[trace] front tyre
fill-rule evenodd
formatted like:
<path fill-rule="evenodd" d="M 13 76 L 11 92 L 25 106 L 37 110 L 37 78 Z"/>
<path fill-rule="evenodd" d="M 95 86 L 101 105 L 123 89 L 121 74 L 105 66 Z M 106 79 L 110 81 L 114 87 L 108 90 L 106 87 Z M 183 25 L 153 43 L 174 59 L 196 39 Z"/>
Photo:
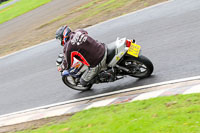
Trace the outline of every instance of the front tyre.
<path fill-rule="evenodd" d="M 65 85 L 66 85 L 71 88 L 75 90 L 82 91 L 90 90 L 90 89 L 92 86 L 92 84 L 89 85 L 84 87 L 79 83 L 76 83 L 74 78 L 71 76 L 63 76 L 62 79 Z"/>
<path fill-rule="evenodd" d="M 129 69 L 130 73 L 126 73 L 130 76 L 142 79 L 143 78 L 149 77 L 152 73 L 154 69 L 152 62 L 146 57 L 141 55 L 141 56 L 138 57 L 138 58 L 131 56 L 125 56 L 124 60 L 119 64 Z"/>

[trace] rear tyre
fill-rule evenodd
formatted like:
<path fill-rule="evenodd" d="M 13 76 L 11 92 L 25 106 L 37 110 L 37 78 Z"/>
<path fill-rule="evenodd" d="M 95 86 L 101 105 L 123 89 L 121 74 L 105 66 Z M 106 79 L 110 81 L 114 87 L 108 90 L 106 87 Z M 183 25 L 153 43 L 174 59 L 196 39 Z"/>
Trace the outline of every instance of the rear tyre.
<path fill-rule="evenodd" d="M 75 83 L 74 81 L 75 79 L 71 76 L 63 76 L 62 79 L 65 85 L 66 85 L 71 88 L 75 90 L 82 91 L 86 91 L 91 89 L 92 85 L 92 84 L 89 85 L 84 87 L 79 83 Z"/>
<path fill-rule="evenodd" d="M 125 67 L 129 69 L 130 73 L 126 73 L 130 76 L 142 79 L 143 78 L 149 77 L 152 73 L 154 69 L 152 62 L 146 57 L 141 55 L 142 56 L 140 56 L 137 58 L 136 58 L 132 56 L 125 56 L 124 60 L 120 63 L 120 65 Z"/>

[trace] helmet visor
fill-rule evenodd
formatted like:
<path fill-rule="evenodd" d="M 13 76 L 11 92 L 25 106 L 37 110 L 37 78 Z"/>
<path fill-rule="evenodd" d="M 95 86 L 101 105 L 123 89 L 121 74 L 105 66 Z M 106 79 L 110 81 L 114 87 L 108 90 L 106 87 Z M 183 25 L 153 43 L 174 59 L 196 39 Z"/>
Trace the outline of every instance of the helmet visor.
<path fill-rule="evenodd" d="M 61 45 L 64 45 L 67 40 L 69 36 L 69 32 L 68 34 L 67 29 L 65 29 L 63 33 L 63 39 L 62 37 Z"/>

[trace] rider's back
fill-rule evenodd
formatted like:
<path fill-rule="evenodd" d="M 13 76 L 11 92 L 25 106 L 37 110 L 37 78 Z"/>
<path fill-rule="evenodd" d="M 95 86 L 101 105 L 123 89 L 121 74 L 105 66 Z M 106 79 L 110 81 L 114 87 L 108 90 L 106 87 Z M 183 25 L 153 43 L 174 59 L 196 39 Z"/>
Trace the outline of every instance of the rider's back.
<path fill-rule="evenodd" d="M 85 64 L 91 67 L 94 67 L 98 65 L 104 56 L 105 50 L 105 46 L 102 44 L 93 39 L 92 37 L 88 36 L 87 32 L 83 30 L 76 30 L 75 32 L 71 32 L 68 40 L 66 46 L 65 44 L 64 52 L 66 56 L 68 64 L 71 64 L 73 61 L 73 57 L 74 57 L 81 61 Z"/>

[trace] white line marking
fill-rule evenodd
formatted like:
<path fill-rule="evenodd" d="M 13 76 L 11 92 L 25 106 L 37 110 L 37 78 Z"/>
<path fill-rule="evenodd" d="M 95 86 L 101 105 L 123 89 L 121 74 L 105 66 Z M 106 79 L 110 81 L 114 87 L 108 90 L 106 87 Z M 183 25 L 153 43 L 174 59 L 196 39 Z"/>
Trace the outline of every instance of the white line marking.
<path fill-rule="evenodd" d="M 66 113 L 68 111 L 73 107 L 65 107 L 67 108 L 63 108 L 51 110 L 49 111 L 47 110 L 43 113 L 46 114 L 42 117 L 45 118 L 56 116 L 59 116 Z"/>
<path fill-rule="evenodd" d="M 197 85 L 193 87 L 184 92 L 183 94 L 187 94 L 196 93 L 200 93 L 200 85 Z"/>
<path fill-rule="evenodd" d="M 186 78 L 175 80 L 169 81 L 158 83 L 147 85 L 131 88 L 123 90 L 116 91 L 103 94 L 96 95 L 82 98 L 78 99 L 71 100 L 63 102 L 53 104 L 39 107 L 25 110 L 12 113 L 3 115 L 0 116 L 0 118 L 2 117 L 6 117 L 12 115 L 28 112 L 37 110 L 42 109 L 53 107 L 61 105 L 65 105 L 66 104 L 78 102 L 88 100 L 95 99 L 101 97 L 117 94 L 122 93 L 129 92 L 131 91 L 145 89 L 150 88 L 158 86 L 160 86 L 168 84 L 172 84 L 182 82 L 194 80 L 200 80 L 200 76 L 197 76 L 193 77 Z"/>
<path fill-rule="evenodd" d="M 157 97 L 163 93 L 164 92 L 170 89 L 171 88 L 167 89 L 164 89 L 150 92 L 144 93 L 134 98 L 131 102 L 134 101 L 139 100 L 143 100 Z"/>
<path fill-rule="evenodd" d="M 95 102 L 85 108 L 85 109 L 89 109 L 94 107 L 98 107 L 105 106 L 112 102 L 116 99 L 118 98 L 111 98 L 113 99 L 108 99 L 100 101 Z"/>

